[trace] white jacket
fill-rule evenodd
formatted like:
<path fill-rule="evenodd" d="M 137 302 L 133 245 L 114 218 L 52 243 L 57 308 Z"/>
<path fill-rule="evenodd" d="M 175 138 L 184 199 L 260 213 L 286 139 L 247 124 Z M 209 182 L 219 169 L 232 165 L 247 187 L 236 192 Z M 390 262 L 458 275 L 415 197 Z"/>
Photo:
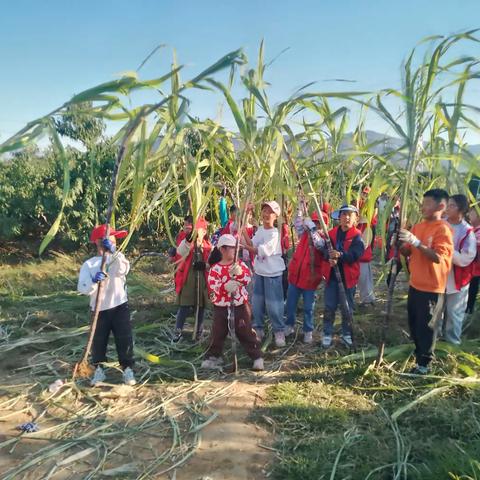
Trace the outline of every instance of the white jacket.
<path fill-rule="evenodd" d="M 112 255 L 107 253 L 106 271 L 108 275 L 104 282 L 103 290 L 100 300 L 100 311 L 107 310 L 118 306 L 128 301 L 126 286 L 126 276 L 129 272 L 130 266 L 129 262 L 121 252 Z M 98 287 L 98 283 L 93 282 L 94 275 L 100 271 L 102 256 L 95 256 L 84 262 L 81 268 L 77 288 L 78 291 L 82 294 L 90 296 L 90 306 L 93 312 L 95 308 L 96 295 Z"/>

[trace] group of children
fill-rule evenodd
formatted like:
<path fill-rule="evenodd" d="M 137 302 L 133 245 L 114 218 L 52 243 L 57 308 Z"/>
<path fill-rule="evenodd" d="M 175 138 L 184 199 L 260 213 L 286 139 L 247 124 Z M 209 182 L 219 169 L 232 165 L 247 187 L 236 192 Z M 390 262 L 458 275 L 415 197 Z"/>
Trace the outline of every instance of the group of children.
<path fill-rule="evenodd" d="M 346 293 L 347 308 L 342 308 L 341 341 L 350 348 L 353 343 L 350 317 L 353 313 L 355 291 L 363 275 L 365 304 L 374 301 L 371 273 L 372 243 L 366 234 L 366 221 L 361 221 L 357 205 L 344 205 L 335 213 L 339 223 L 325 234 L 321 224 L 329 224 L 329 205 L 323 204 L 321 220 L 316 211 L 306 217 L 307 207 L 303 199 L 299 199 L 299 209 L 293 223 L 298 240 L 288 267 L 284 259 L 286 229 L 277 228 L 282 209 L 276 201 L 267 201 L 261 204 L 261 224 L 256 228 L 251 221 L 253 206 L 249 207 L 247 227 L 239 230 L 235 207 L 230 210 L 230 220 L 218 231 L 213 246 L 207 236 L 208 222 L 203 218 L 186 217 L 184 227 L 177 237 L 177 246 L 170 254 L 176 268 L 175 283 L 178 307 L 173 341 L 181 340 L 186 317 L 192 312 L 195 319 L 194 339 L 202 336 L 205 309 L 209 301 L 213 304 L 213 320 L 208 348 L 201 367 L 218 368 L 222 362 L 223 345 L 228 334 L 228 319 L 233 316 L 236 336 L 253 363 L 253 370 L 262 370 L 264 366 L 260 347 L 264 334 L 265 315 L 269 318 L 277 347 L 286 346 L 285 336 L 293 334 L 298 301 L 303 297 L 303 341 L 308 344 L 313 342 L 315 292 L 321 281 L 325 280 L 322 347 L 332 346 L 335 315 L 341 301 L 341 289 Z M 443 332 L 447 341 L 459 344 L 465 311 L 473 311 L 474 298 L 478 290 L 479 267 L 477 257 L 477 243 L 480 239 L 480 218 L 474 208 L 470 210 L 471 227 L 465 220 L 468 204 L 465 195 L 448 196 L 447 192 L 437 189 L 425 192 L 421 209 L 423 221 L 408 230 L 400 229 L 400 252 L 409 258 L 410 282 L 408 297 L 408 317 L 411 336 L 415 344 L 416 365 L 414 373 L 425 374 L 431 360 L 436 337 Z M 93 344 L 92 359 L 97 368 L 91 383 L 95 386 L 106 378 L 102 368 L 110 330 L 114 335 L 120 364 L 123 370 L 125 383 L 134 385 L 133 366 L 133 344 L 125 285 L 129 265 L 122 253 L 115 253 L 115 240 L 126 235 L 125 231 L 111 231 L 109 239 L 103 239 L 103 227 L 96 227 L 90 239 L 96 244 L 98 255 L 83 264 L 78 285 L 80 293 L 89 294 L 93 300 L 99 282 L 105 282 L 99 322 Z M 107 273 L 100 271 L 101 255 L 105 250 L 107 255 Z M 288 287 L 283 286 L 285 276 L 288 280 Z"/>

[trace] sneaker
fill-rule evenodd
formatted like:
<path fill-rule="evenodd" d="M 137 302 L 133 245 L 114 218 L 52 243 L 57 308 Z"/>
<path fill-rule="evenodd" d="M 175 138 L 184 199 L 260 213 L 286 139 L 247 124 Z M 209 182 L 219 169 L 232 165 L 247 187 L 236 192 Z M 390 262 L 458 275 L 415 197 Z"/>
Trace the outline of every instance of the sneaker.
<path fill-rule="evenodd" d="M 284 332 L 285 337 L 287 337 L 291 335 L 295 332 L 295 330 L 293 326 L 287 325 Z"/>
<path fill-rule="evenodd" d="M 417 365 L 416 366 L 412 368 L 409 372 L 410 374 L 419 375 L 425 375 L 429 373 L 429 370 L 427 366 L 423 366 Z"/>
<path fill-rule="evenodd" d="M 97 366 L 93 376 L 89 384 L 93 387 L 97 386 L 100 383 L 104 382 L 106 378 L 106 376 L 102 367 L 101 366 Z"/>
<path fill-rule="evenodd" d="M 132 370 L 130 367 L 127 367 L 123 372 L 123 380 L 125 385 L 133 386 L 134 385 L 137 383 Z"/>
<path fill-rule="evenodd" d="M 223 362 L 221 358 L 215 357 L 212 356 L 207 359 L 204 360 L 201 365 L 201 368 L 208 369 L 216 369 L 220 368 Z"/>
<path fill-rule="evenodd" d="M 286 346 L 285 335 L 283 331 L 278 331 L 280 332 L 275 332 L 274 337 L 275 335 L 275 346 L 280 348 Z"/>
<path fill-rule="evenodd" d="M 303 341 L 305 344 L 311 344 L 313 341 L 313 332 L 304 332 L 304 336 Z"/>
<path fill-rule="evenodd" d="M 341 339 L 346 346 L 350 348 L 353 346 L 353 341 L 351 335 L 342 335 Z"/>
<path fill-rule="evenodd" d="M 264 370 L 264 362 L 263 358 L 259 358 L 255 360 L 254 360 L 252 368 L 252 370 L 256 371 L 260 371 Z"/>
<path fill-rule="evenodd" d="M 258 340 L 260 342 L 262 342 L 263 339 L 265 334 L 263 329 L 254 329 L 255 332 Z"/>
<path fill-rule="evenodd" d="M 325 335 L 324 333 L 322 341 L 322 347 L 325 348 L 329 348 L 332 344 L 332 336 L 330 335 Z"/>
<path fill-rule="evenodd" d="M 180 342 L 183 337 L 183 333 L 181 329 L 176 329 L 172 335 L 171 341 L 174 343 L 176 343 Z"/>

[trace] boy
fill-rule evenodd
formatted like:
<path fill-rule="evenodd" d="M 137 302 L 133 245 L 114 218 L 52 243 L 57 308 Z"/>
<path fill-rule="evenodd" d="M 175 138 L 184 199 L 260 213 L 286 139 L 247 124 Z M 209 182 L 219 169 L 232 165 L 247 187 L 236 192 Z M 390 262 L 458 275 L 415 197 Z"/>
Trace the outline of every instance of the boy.
<path fill-rule="evenodd" d="M 423 375 L 428 373 L 428 366 L 432 359 L 437 329 L 442 315 L 447 278 L 452 264 L 453 244 L 451 228 L 442 218 L 448 202 L 448 193 L 441 189 L 433 189 L 424 193 L 421 208 L 423 221 L 413 226 L 411 231 L 401 229 L 399 234 L 400 248 L 401 255 L 409 256 L 410 279 L 407 306 L 410 333 L 415 345 L 416 366 L 412 369 L 411 373 Z"/>
<path fill-rule="evenodd" d="M 446 310 L 444 327 L 445 331 L 445 341 L 459 345 L 461 341 L 462 326 L 467 306 L 469 285 L 472 277 L 472 263 L 474 260 L 477 252 L 475 235 L 473 231 L 473 227 L 467 223 L 464 217 L 468 210 L 468 200 L 466 196 L 461 194 L 457 194 L 450 197 L 447 204 L 447 220 L 453 230 L 453 238 L 454 250 L 452 260 L 452 267 L 448 275 L 446 290 Z"/>
<path fill-rule="evenodd" d="M 251 326 L 251 313 L 246 286 L 251 280 L 250 271 L 243 261 L 233 264 L 235 253 L 236 241 L 235 237 L 229 234 L 224 234 L 219 239 L 217 246 L 223 258 L 211 268 L 208 275 L 208 285 L 213 306 L 213 321 L 211 334 L 210 345 L 206 353 L 206 359 L 202 363 L 202 368 L 218 368 L 222 362 L 221 358 L 225 339 L 228 333 L 228 321 L 229 311 L 233 297 L 234 308 L 233 312 L 235 323 L 235 333 L 246 352 L 253 361 L 253 370 L 263 370 L 264 366 L 260 348 L 260 344 Z"/>
<path fill-rule="evenodd" d="M 322 265 L 323 259 L 320 251 L 314 247 L 320 237 L 317 231 L 320 225 L 318 215 L 316 211 L 309 217 L 304 218 L 300 208 L 294 221 L 294 225 L 299 241 L 288 267 L 288 284 L 286 308 L 287 312 L 287 317 L 285 334 L 287 336 L 294 332 L 295 316 L 299 297 L 303 296 L 304 319 L 303 323 L 304 343 L 309 344 L 313 341 L 312 334 L 314 329 L 313 314 L 315 302 L 315 291 L 322 279 Z M 322 212 L 324 222 L 328 225 L 328 215 Z"/>
<path fill-rule="evenodd" d="M 174 334 L 172 339 L 175 343 L 182 339 L 184 323 L 191 310 L 195 310 L 194 314 L 198 314 L 197 330 L 194 334 L 194 338 L 200 338 L 203 331 L 203 325 L 204 311 L 208 301 L 207 278 L 207 270 L 208 260 L 212 247 L 210 243 L 206 237 L 208 224 L 203 217 L 199 217 L 195 225 L 197 236 L 194 244 L 192 240 L 193 231 L 181 241 L 177 248 L 177 253 L 180 257 L 175 277 L 175 287 L 177 295 L 176 303 L 179 307 L 176 316 L 176 325 Z"/>
<path fill-rule="evenodd" d="M 271 321 L 277 348 L 286 346 L 285 340 L 283 312 L 284 312 L 283 271 L 285 270 L 285 263 L 282 257 L 282 249 L 279 231 L 274 224 L 281 212 L 279 204 L 275 201 L 263 202 L 261 209 L 262 223 L 251 240 L 244 234 L 242 246 L 255 255 L 254 264 L 255 269 L 252 306 L 254 322 L 253 326 L 260 341 L 264 338 L 264 316 L 266 312 Z"/>
<path fill-rule="evenodd" d="M 135 385 L 136 381 L 132 369 L 134 364 L 133 353 L 133 340 L 127 294 L 125 286 L 126 278 L 130 268 L 130 264 L 123 254 L 116 251 L 116 239 L 124 238 L 129 233 L 125 230 L 117 231 L 110 229 L 109 238 L 104 238 L 107 226 L 101 225 L 94 228 L 89 240 L 96 245 L 97 255 L 84 262 L 81 268 L 77 288 L 80 293 L 90 296 L 90 306 L 93 313 L 95 307 L 98 284 L 103 281 L 103 289 L 100 299 L 100 307 L 98 320 L 92 344 L 92 362 L 96 369 L 90 385 L 95 386 L 104 381 L 106 377 L 101 364 L 106 362 L 106 353 L 110 331 L 113 331 L 119 363 L 123 371 L 124 384 Z M 104 250 L 107 256 L 106 273 L 100 271 L 102 257 Z"/>
<path fill-rule="evenodd" d="M 332 343 L 335 314 L 340 302 L 339 293 L 339 287 L 333 267 L 338 264 L 345 291 L 349 310 L 353 313 L 355 289 L 359 279 L 360 273 L 359 259 L 364 253 L 364 245 L 360 231 L 355 226 L 358 216 L 358 208 L 351 205 L 344 205 L 338 210 L 339 224 L 328 232 L 334 250 L 327 252 L 326 243 L 322 238 L 321 246 L 325 257 L 328 261 L 323 263 L 326 285 L 324 295 L 324 329 L 322 343 L 323 348 L 329 348 Z M 342 313 L 342 340 L 348 348 L 353 346 L 351 326 L 346 316 Z"/>

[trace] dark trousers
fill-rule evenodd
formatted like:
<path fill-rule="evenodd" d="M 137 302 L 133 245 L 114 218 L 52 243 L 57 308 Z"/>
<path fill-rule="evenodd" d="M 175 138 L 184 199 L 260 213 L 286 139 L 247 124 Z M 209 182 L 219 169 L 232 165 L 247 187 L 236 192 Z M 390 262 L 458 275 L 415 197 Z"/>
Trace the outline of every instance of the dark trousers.
<path fill-rule="evenodd" d="M 254 331 L 251 324 L 251 309 L 249 303 L 235 306 L 233 312 L 235 320 L 235 333 L 239 341 L 247 354 L 252 360 L 256 360 L 262 356 L 260 348 L 260 344 Z M 225 340 L 228 334 L 228 313 L 229 307 L 213 306 L 213 321 L 210 341 L 210 345 L 206 353 L 206 358 L 211 356 L 216 357 L 221 357 Z"/>
<path fill-rule="evenodd" d="M 410 286 L 408 293 L 408 300 L 407 305 L 410 333 L 415 345 L 415 354 L 418 366 L 427 366 L 432 359 L 436 338 L 436 333 L 442 318 L 445 296 L 444 294 L 420 291 Z"/>
<path fill-rule="evenodd" d="M 196 310 L 196 306 L 179 306 L 176 316 L 176 324 L 175 328 L 178 330 L 183 330 L 186 319 L 193 310 L 193 315 L 195 318 Z M 199 307 L 198 313 L 198 317 L 197 334 L 201 334 L 203 330 L 204 313 L 205 309 L 204 307 Z"/>
<path fill-rule="evenodd" d="M 474 310 L 475 303 L 479 288 L 480 279 L 479 275 L 471 279 L 469 287 L 468 301 L 467 306 L 466 313 L 472 314 Z"/>
<path fill-rule="evenodd" d="M 111 330 L 113 333 L 119 362 L 122 368 L 133 367 L 134 363 L 133 354 L 133 340 L 128 303 L 126 302 L 114 308 L 106 310 L 100 312 L 92 344 L 92 363 L 96 365 L 107 361 L 106 354 L 109 337 Z"/>

